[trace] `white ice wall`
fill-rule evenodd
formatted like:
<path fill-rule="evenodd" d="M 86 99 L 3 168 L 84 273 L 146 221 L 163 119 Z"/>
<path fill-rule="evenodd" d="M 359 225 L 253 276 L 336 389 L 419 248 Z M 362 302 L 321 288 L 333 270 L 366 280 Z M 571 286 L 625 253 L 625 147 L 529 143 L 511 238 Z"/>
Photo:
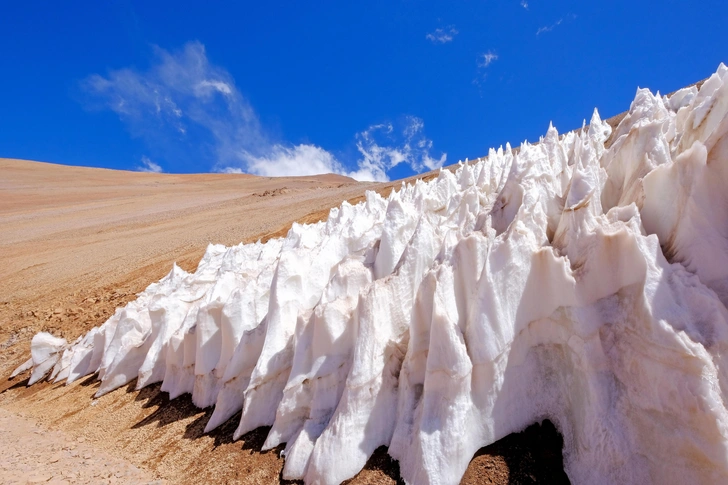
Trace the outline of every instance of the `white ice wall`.
<path fill-rule="evenodd" d="M 410 483 L 456 484 L 476 450 L 546 417 L 554 421 L 564 437 L 565 468 L 573 483 L 720 483 L 728 481 L 728 381 L 723 360 L 728 351 L 728 71 L 724 65 L 701 87 L 682 90 L 668 99 L 640 89 L 627 115 L 616 129 L 610 149 L 604 146 L 612 130 L 595 112 L 588 129 L 560 137 L 552 126 L 538 144 L 490 151 L 487 158 L 441 173 L 435 180 L 406 185 L 386 199 L 370 191 L 365 202 L 333 209 L 326 223 L 294 226 L 285 239 L 232 247 L 211 245 L 193 275 L 174 266 L 169 275 L 152 285 L 100 327 L 71 344 L 42 333 L 31 342 L 32 358 L 15 372 L 32 371 L 30 384 L 44 378 L 70 381 L 98 372 L 101 395 L 137 379 L 137 388 L 159 381 L 172 398 L 188 392 L 198 407 L 216 406 L 205 431 L 210 431 L 243 410 L 235 438 L 258 427 L 272 426 L 264 448 L 286 444 L 284 478 L 334 485 L 357 474 L 375 449 L 384 444 L 399 462 L 403 478 Z"/>

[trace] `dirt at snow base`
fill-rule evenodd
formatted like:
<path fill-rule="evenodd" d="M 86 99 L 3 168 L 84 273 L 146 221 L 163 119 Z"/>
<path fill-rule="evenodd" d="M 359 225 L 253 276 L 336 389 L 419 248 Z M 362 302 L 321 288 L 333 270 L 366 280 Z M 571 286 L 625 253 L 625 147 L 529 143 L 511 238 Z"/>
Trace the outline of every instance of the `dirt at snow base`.
<path fill-rule="evenodd" d="M 235 483 L 248 484 L 303 483 L 281 479 L 283 460 L 280 456 L 283 446 L 264 452 L 259 451 L 270 428 L 258 428 L 237 441 L 231 439 L 240 417 L 239 413 L 209 435 L 202 432 L 213 410 L 195 408 L 189 394 L 170 401 L 157 384 L 136 392 L 133 383 L 98 399 L 92 399 L 99 383 L 92 376 L 70 385 L 44 383 L 26 388 L 27 379 L 7 380 L 0 389 L 0 406 L 14 412 L 34 416 L 47 428 L 60 428 L 73 437 L 90 442 L 103 453 L 118 453 L 142 469 L 171 483 Z M 548 421 L 531 426 L 521 433 L 512 434 L 476 453 L 462 480 L 462 484 L 569 484 L 568 478 L 564 472 L 561 451 L 563 442 L 555 427 Z M 379 447 L 361 472 L 347 484 L 386 484 L 401 483 L 398 463 L 389 457 L 385 447 Z"/>
<path fill-rule="evenodd" d="M 0 408 L 0 479 L 4 485 L 45 483 L 52 485 L 89 484 L 134 484 L 163 485 L 163 481 L 155 479 L 123 459 L 97 450 L 94 443 L 86 443 L 83 438 L 71 439 L 63 432 L 43 430 L 35 425 L 31 420 Z"/>

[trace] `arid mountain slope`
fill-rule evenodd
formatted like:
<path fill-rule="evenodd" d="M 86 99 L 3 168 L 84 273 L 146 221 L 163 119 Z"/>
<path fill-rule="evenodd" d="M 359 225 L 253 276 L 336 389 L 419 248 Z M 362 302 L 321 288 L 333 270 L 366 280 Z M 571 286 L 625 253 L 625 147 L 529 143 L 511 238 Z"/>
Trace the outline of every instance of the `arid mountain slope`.
<path fill-rule="evenodd" d="M 336 175 L 272 179 L 243 175 L 204 174 L 186 175 L 154 174 L 74 167 L 16 160 L 0 159 L 0 249 L 3 263 L 0 267 L 0 288 L 3 296 L 0 308 L 0 342 L 6 342 L 23 329 L 51 329 L 71 338 L 102 321 L 115 304 L 122 304 L 123 295 L 130 297 L 166 273 L 174 261 L 189 269 L 194 268 L 208 243 L 239 244 L 279 231 L 312 213 L 319 213 L 337 205 L 343 200 L 359 195 L 370 186 Z M 111 299 L 112 306 L 100 308 L 89 315 L 88 301 L 96 299 L 97 303 Z"/>

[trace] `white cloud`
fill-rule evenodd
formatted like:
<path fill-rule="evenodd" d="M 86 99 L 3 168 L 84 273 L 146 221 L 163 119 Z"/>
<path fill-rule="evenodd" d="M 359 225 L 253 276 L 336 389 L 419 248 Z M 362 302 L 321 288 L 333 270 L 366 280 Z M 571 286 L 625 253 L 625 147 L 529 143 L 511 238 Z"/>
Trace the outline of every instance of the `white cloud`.
<path fill-rule="evenodd" d="M 237 167 L 226 167 L 218 170 L 219 173 L 236 174 L 243 174 L 245 173 L 241 168 Z"/>
<path fill-rule="evenodd" d="M 447 153 L 442 153 L 438 158 L 430 155 L 433 145 L 432 140 L 424 136 L 424 123 L 422 119 L 408 115 L 397 127 L 391 123 L 375 124 L 356 134 L 356 145 L 359 155 L 355 170 L 349 170 L 332 154 L 324 149 L 315 145 L 305 144 L 289 147 L 279 144 L 272 146 L 267 154 L 258 157 L 246 155 L 249 161 L 246 169 L 248 173 L 264 176 L 290 176 L 335 173 L 346 175 L 360 181 L 372 181 L 383 182 L 389 180 L 388 171 L 404 162 L 416 172 L 436 169 L 444 165 L 447 159 Z M 242 169 L 235 167 L 225 167 L 221 171 L 228 173 L 243 173 Z"/>
<path fill-rule="evenodd" d="M 154 162 L 146 156 L 142 156 L 141 161 L 142 165 L 136 167 L 136 171 L 145 172 L 162 173 L 163 171 L 162 167 L 158 164 Z"/>
<path fill-rule="evenodd" d="M 487 52 L 479 54 L 477 58 L 477 73 L 475 79 L 472 81 L 474 85 L 478 86 L 480 92 L 481 98 L 483 94 L 482 91 L 482 87 L 483 83 L 487 77 L 487 70 L 490 65 L 499 58 L 498 54 L 491 50 L 487 51 Z"/>
<path fill-rule="evenodd" d="M 528 2 L 525 0 L 521 0 L 520 4 L 524 9 L 528 10 L 529 6 Z"/>
<path fill-rule="evenodd" d="M 360 157 L 345 164 L 324 148 L 313 144 L 292 145 L 272 138 L 265 132 L 253 108 L 236 87 L 234 80 L 227 70 L 211 63 L 202 44 L 198 42 L 189 42 L 182 49 L 170 52 L 155 46 L 155 61 L 148 70 L 122 69 L 111 71 L 105 76 L 95 74 L 83 81 L 82 85 L 99 107 L 113 110 L 126 125 L 133 136 L 144 139 L 154 159 L 171 159 L 206 160 L 212 170 L 233 173 L 249 173 L 265 176 L 286 176 L 337 173 L 368 180 L 388 180 L 387 171 L 401 163 L 407 163 L 416 171 L 439 167 L 446 159 L 446 154 L 437 159 L 430 156 L 432 141 L 423 136 L 424 123 L 417 117 L 407 117 L 406 127 L 395 129 L 392 124 L 376 125 L 356 135 L 355 140 Z M 139 170 L 162 171 L 161 166 L 144 156 Z M 450 26 L 445 34 L 454 35 L 458 32 Z"/>
<path fill-rule="evenodd" d="M 357 143 L 357 148 L 362 158 L 358 162 L 359 169 L 349 175 L 359 180 L 384 181 L 388 180 L 386 173 L 393 168 L 402 163 L 406 163 L 415 171 L 433 170 L 442 166 L 447 161 L 447 153 L 442 153 L 439 158 L 434 158 L 429 155 L 434 142 L 424 136 L 424 123 L 422 119 L 412 116 L 405 117 L 404 126 L 399 130 L 395 130 L 391 123 L 374 125 L 356 135 Z"/>
<path fill-rule="evenodd" d="M 478 66 L 482 68 L 486 68 L 493 62 L 498 59 L 498 55 L 492 51 L 487 52 L 479 56 Z"/>
<path fill-rule="evenodd" d="M 455 38 L 453 37 L 460 32 L 452 26 L 449 26 L 445 28 L 437 28 L 432 32 L 427 34 L 425 38 L 434 43 L 440 43 L 442 44 L 450 42 Z"/>
<path fill-rule="evenodd" d="M 406 137 L 410 138 L 415 137 L 419 133 L 423 131 L 424 127 L 424 123 L 422 119 L 412 116 L 407 117 L 408 123 L 405 127 L 403 132 Z"/>
<path fill-rule="evenodd" d="M 233 89 L 231 86 L 226 83 L 221 81 L 217 81 L 203 80 L 196 87 L 197 92 L 204 96 L 209 95 L 211 91 L 217 91 L 225 95 L 232 95 Z"/>
<path fill-rule="evenodd" d="M 331 153 L 317 146 L 308 144 L 302 144 L 292 147 L 288 147 L 281 145 L 275 145 L 271 147 L 267 154 L 259 157 L 250 156 L 247 168 L 250 173 L 263 176 L 297 176 L 330 173 L 345 173 L 345 169 Z"/>
<path fill-rule="evenodd" d="M 129 69 L 111 70 L 107 76 L 92 75 L 83 82 L 83 86 L 101 106 L 113 110 L 127 126 L 133 136 L 141 138 L 160 155 L 175 151 L 182 155 L 191 154 L 198 158 L 213 159 L 213 165 L 240 162 L 238 158 L 241 147 L 252 153 L 269 145 L 253 109 L 237 89 L 233 79 L 227 71 L 210 63 L 203 45 L 198 42 L 189 42 L 181 50 L 170 52 L 155 46 L 155 62 L 146 72 Z"/>
<path fill-rule="evenodd" d="M 537 30 L 536 35 L 540 35 L 542 33 L 549 32 L 551 31 L 558 26 L 562 24 L 563 20 L 563 18 L 561 18 L 554 23 L 550 25 L 541 27 Z"/>

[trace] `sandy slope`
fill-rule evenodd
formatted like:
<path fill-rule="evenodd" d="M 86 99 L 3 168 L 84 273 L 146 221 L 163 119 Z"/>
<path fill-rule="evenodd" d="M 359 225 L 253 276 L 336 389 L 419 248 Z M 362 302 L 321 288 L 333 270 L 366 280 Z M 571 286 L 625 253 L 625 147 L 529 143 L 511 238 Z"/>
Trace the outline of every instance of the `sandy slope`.
<path fill-rule="evenodd" d="M 0 158 L 0 299 L 0 347 L 9 345 L 20 332 L 47 329 L 72 337 L 103 321 L 116 305 L 124 303 L 139 291 L 168 272 L 174 260 L 189 270 L 194 268 L 209 242 L 235 244 L 279 231 L 294 221 L 337 205 L 343 200 L 359 195 L 370 186 L 336 175 L 272 179 L 241 175 L 204 174 L 196 175 L 153 174 L 72 167 Z"/>
<path fill-rule="evenodd" d="M 328 210 L 346 200 L 357 201 L 368 188 L 385 193 L 400 184 L 364 184 L 336 175 L 272 179 L 243 175 L 200 174 L 196 175 L 150 174 L 64 166 L 0 158 L 0 370 L 5 376 L 27 356 L 31 336 L 42 329 L 71 339 L 102 323 L 115 309 L 133 299 L 135 294 L 168 272 L 174 260 L 187 270 L 193 270 L 209 241 L 229 245 L 284 234 L 293 221 L 312 222 L 326 217 Z M 16 416 L 21 413 L 49 428 L 93 442 L 99 452 L 116 454 L 155 477 L 180 482 L 278 483 L 283 462 L 277 451 L 258 452 L 268 430 L 256 430 L 237 442 L 230 442 L 237 417 L 210 435 L 201 432 L 212 411 L 195 409 L 187 395 L 170 402 L 157 385 L 132 393 L 133 384 L 95 401 L 91 398 L 98 385 L 91 377 L 70 386 L 43 384 L 27 388 L 22 378 L 0 381 L 0 406 Z M 561 466 L 560 439 L 552 428 L 532 428 L 522 436 L 512 435 L 480 452 L 464 477 L 465 483 L 527 483 L 565 479 Z M 354 483 L 393 483 L 398 477 L 398 467 L 380 448 Z M 29 441 L 41 450 L 49 448 L 35 436 Z"/>

